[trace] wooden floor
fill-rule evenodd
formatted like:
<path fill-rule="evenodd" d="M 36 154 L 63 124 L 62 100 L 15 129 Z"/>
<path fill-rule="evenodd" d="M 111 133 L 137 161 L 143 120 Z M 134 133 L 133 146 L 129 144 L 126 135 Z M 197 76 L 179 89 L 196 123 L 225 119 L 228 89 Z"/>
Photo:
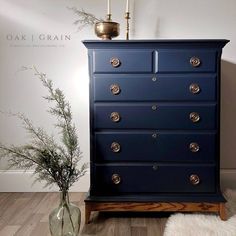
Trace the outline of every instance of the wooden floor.
<path fill-rule="evenodd" d="M 0 193 L 0 236 L 49 236 L 48 216 L 52 209 L 57 208 L 59 201 L 59 193 Z M 91 236 L 95 235 L 104 236 L 162 236 L 167 218 L 169 214 L 151 213 L 140 214 L 134 213 L 93 213 L 92 218 L 92 223 L 85 225 L 84 222 L 84 201 L 85 193 L 70 193 L 70 200 L 72 202 L 80 207 L 82 214 L 82 223 L 80 233 L 81 236 Z"/>

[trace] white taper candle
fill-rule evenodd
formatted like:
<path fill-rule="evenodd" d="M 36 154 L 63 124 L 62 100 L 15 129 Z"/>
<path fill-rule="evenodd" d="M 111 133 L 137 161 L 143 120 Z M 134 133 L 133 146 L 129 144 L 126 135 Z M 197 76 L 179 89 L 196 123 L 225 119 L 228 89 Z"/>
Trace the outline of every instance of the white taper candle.
<path fill-rule="evenodd" d="M 126 5 L 126 12 L 129 12 L 129 0 L 127 0 Z"/>
<path fill-rule="evenodd" d="M 107 14 L 111 14 L 111 4 L 110 0 L 108 0 L 107 10 Z"/>

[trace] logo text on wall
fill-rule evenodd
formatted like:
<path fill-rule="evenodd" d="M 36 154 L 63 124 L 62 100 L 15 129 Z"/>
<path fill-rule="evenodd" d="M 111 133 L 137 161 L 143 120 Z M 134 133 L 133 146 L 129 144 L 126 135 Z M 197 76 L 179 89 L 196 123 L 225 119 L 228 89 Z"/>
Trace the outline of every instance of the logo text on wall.
<path fill-rule="evenodd" d="M 37 34 L 30 34 L 32 35 L 26 34 L 15 34 L 9 33 L 7 34 L 6 35 L 6 40 L 11 43 L 10 44 L 11 47 L 65 47 L 65 43 L 69 41 L 71 41 L 71 35 L 69 34 L 43 34 L 45 33 Z"/>

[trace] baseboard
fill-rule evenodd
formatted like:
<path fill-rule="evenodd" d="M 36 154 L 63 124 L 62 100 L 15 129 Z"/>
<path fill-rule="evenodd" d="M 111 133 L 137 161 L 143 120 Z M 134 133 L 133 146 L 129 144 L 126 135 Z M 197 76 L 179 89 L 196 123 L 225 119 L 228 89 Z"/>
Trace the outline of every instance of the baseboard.
<path fill-rule="evenodd" d="M 46 187 L 48 188 L 44 188 L 44 183 L 37 182 L 33 184 L 34 180 L 33 171 L 27 171 L 13 170 L 10 170 L 6 171 L 0 171 L 0 192 L 53 192 L 58 191 L 58 187 L 54 186 L 52 188 Z M 70 191 L 73 192 L 87 192 L 89 188 L 89 173 L 85 173 L 87 174 L 84 176 L 71 187 Z"/>
<path fill-rule="evenodd" d="M 26 172 L 18 170 L 9 170 L 7 171 L 0 171 L 0 192 L 51 192 L 58 191 L 58 188 L 55 186 L 51 188 L 43 188 L 44 185 L 42 181 L 42 183 L 36 182 L 33 186 L 32 184 L 34 180 L 34 179 L 33 175 L 32 177 L 33 171 L 26 171 Z M 221 172 L 221 188 L 224 189 L 228 188 L 235 189 L 236 189 L 236 169 L 222 169 Z M 90 183 L 89 177 L 89 173 L 88 173 L 72 186 L 71 191 L 74 192 L 87 192 L 89 188 Z"/>

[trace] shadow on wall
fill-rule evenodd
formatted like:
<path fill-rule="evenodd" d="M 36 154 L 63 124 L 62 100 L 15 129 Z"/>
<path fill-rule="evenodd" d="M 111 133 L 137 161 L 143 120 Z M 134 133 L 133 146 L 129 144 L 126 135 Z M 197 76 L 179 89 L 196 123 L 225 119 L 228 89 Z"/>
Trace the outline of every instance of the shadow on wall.
<path fill-rule="evenodd" d="M 236 111 L 236 64 L 226 61 L 222 60 L 221 65 L 221 168 L 236 169 Z"/>

